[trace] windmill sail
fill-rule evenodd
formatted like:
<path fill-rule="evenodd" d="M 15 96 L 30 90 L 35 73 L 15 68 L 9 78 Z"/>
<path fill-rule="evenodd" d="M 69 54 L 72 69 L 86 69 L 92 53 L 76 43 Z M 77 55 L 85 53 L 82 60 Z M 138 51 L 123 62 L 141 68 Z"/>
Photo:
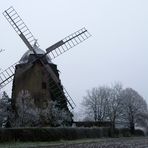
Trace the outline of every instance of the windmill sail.
<path fill-rule="evenodd" d="M 12 65 L 2 72 L 0 74 L 0 88 L 3 88 L 4 87 L 13 80 L 15 68 L 15 65 L 19 63 L 16 63 Z"/>
<path fill-rule="evenodd" d="M 76 106 L 73 100 L 70 96 L 67 91 L 63 86 L 59 85 L 56 83 L 55 82 L 51 76 L 50 74 L 49 79 L 49 83 L 53 96 L 58 99 L 57 101 L 61 102 L 59 103 L 64 105 L 63 103 L 65 98 L 67 102 L 69 106 L 69 108 L 73 109 L 74 107 L 75 106 Z M 66 105 L 67 105 L 66 103 L 65 106 Z"/>
<path fill-rule="evenodd" d="M 34 49 L 33 47 L 36 42 L 37 47 L 38 46 L 39 46 L 35 38 L 31 32 L 23 21 L 13 7 L 11 7 L 9 8 L 3 12 L 3 14 L 7 20 L 13 28 L 23 41 L 29 49 L 33 51 L 35 53 Z"/>
<path fill-rule="evenodd" d="M 91 36 L 89 32 L 84 28 L 81 29 L 66 37 L 62 40 L 53 45 L 46 49 L 47 54 L 49 55 L 51 60 L 62 54 L 68 50 L 79 44 L 87 39 Z"/>

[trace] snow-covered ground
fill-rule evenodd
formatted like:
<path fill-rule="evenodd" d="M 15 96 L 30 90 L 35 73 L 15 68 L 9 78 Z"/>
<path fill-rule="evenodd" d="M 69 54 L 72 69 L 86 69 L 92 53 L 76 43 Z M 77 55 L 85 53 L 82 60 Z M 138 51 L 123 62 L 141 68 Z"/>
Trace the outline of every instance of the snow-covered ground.
<path fill-rule="evenodd" d="M 48 148 L 53 148 L 51 147 L 58 148 L 148 148 L 148 137 L 137 137 L 135 138 L 118 138 L 106 139 L 102 139 L 91 141 L 91 140 L 87 142 L 87 141 L 82 142 L 73 144 L 63 144 L 55 146 L 56 145 L 52 146 L 48 146 Z"/>
<path fill-rule="evenodd" d="M 130 138 L 112 138 L 90 139 L 81 140 L 67 141 L 43 142 L 22 142 L 0 143 L 0 148 L 9 148 L 7 147 L 14 148 L 49 148 L 148 148 L 148 137 L 137 137 L 133 138 L 129 137 Z"/>

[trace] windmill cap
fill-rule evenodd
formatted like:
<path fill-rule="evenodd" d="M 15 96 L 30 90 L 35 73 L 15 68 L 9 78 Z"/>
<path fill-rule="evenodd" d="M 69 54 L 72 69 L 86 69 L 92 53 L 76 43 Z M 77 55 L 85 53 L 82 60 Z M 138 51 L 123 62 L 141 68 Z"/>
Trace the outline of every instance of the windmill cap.
<path fill-rule="evenodd" d="M 21 58 L 19 62 L 21 64 L 28 63 L 29 61 L 29 59 L 30 55 L 34 55 L 34 52 L 30 50 L 28 50 L 28 52 L 27 50 Z M 34 49 L 36 53 L 36 54 L 40 55 L 44 55 L 45 53 L 43 50 L 37 47 L 38 48 L 34 48 Z M 48 63 L 52 63 L 48 55 L 46 55 L 46 60 L 47 58 Z"/>

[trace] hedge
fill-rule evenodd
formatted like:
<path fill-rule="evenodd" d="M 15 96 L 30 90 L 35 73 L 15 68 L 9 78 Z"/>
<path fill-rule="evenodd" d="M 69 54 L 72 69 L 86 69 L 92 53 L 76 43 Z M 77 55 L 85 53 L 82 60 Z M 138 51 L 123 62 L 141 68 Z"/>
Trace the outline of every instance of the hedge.
<path fill-rule="evenodd" d="M 116 129 L 116 130 L 113 134 L 113 131 L 109 128 L 7 128 L 5 129 L 1 128 L 0 131 L 0 142 L 6 142 L 11 141 L 9 142 L 20 141 L 24 142 L 27 141 L 49 141 L 68 140 L 72 140 L 81 139 L 92 138 L 111 137 L 112 137 L 131 136 L 129 130 L 127 129 L 121 129 L 123 130 Z M 138 136 L 142 136 L 144 135 L 143 132 L 138 130 L 137 133 Z"/>

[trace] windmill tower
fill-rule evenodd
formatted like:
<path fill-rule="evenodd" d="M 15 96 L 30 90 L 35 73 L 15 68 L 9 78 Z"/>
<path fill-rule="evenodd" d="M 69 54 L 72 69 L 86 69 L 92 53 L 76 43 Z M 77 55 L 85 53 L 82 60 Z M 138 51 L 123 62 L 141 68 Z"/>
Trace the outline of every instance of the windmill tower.
<path fill-rule="evenodd" d="M 61 83 L 58 72 L 57 65 L 53 64 L 52 61 L 55 58 L 68 50 L 82 42 L 90 37 L 90 35 L 87 30 L 83 28 L 61 40 L 53 45 L 49 47 L 44 51 L 40 49 L 36 39 L 20 17 L 13 7 L 8 8 L 10 9 L 5 10 L 3 14 L 7 20 L 13 28 L 23 41 L 28 48 L 28 50 L 22 57 L 19 62 L 14 64 L 5 70 L 0 74 L 0 85 L 3 89 L 6 85 L 13 80 L 12 97 L 12 106 L 16 113 L 16 115 L 19 114 L 18 107 L 18 102 L 20 102 L 20 97 L 19 97 L 21 93 L 25 95 L 25 93 L 29 93 L 31 99 L 30 102 L 33 102 L 35 108 L 39 108 L 43 110 L 49 109 L 49 101 L 56 101 L 59 108 L 69 111 L 74 108 L 75 104 L 70 96 L 66 90 Z"/>

